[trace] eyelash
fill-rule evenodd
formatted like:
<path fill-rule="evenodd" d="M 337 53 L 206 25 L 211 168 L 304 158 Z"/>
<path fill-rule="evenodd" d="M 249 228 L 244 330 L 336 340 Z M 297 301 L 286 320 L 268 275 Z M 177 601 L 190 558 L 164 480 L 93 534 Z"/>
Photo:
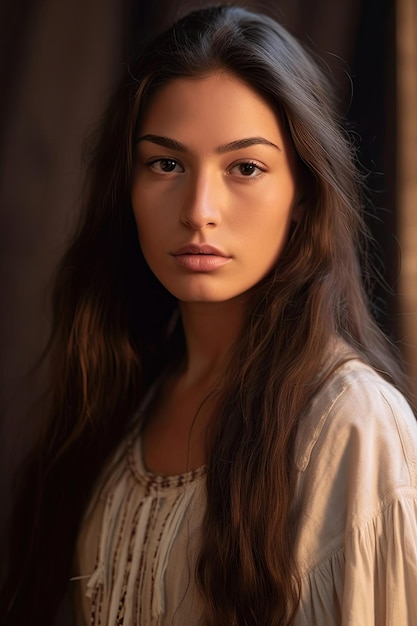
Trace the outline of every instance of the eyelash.
<path fill-rule="evenodd" d="M 265 167 L 260 163 L 256 161 L 252 160 L 245 160 L 232 164 L 228 169 L 228 173 L 232 171 L 235 167 L 236 168 L 243 166 L 249 166 L 257 169 L 260 173 L 264 173 L 267 171 Z M 259 173 L 255 176 L 250 176 L 252 175 L 246 176 L 242 175 L 243 178 L 255 178 L 260 175 Z"/>
<path fill-rule="evenodd" d="M 174 164 L 174 169 L 178 164 L 181 168 L 183 173 L 184 169 L 183 166 L 175 159 L 166 157 L 162 157 L 160 158 L 154 159 L 148 162 L 148 167 L 152 168 L 161 173 L 171 173 L 174 171 L 172 170 L 165 171 L 154 167 L 157 163 L 162 164 L 163 162 L 167 163 L 171 163 Z"/>
<path fill-rule="evenodd" d="M 166 174 L 175 173 L 175 168 L 179 165 L 182 171 L 178 173 L 183 173 L 185 171 L 183 167 L 180 162 L 175 159 L 167 157 L 161 157 L 150 161 L 146 164 L 160 173 Z M 246 176 L 242 174 L 242 178 L 246 178 L 248 179 L 255 178 L 261 174 L 267 171 L 267 170 L 262 164 L 256 161 L 252 160 L 245 160 L 238 162 L 234 163 L 227 169 L 227 173 L 231 174 L 234 169 L 239 167 L 246 166 L 252 167 L 261 172 L 254 176 L 252 175 Z M 164 163 L 173 165 L 172 169 L 165 170 L 157 168 L 155 166 Z"/>

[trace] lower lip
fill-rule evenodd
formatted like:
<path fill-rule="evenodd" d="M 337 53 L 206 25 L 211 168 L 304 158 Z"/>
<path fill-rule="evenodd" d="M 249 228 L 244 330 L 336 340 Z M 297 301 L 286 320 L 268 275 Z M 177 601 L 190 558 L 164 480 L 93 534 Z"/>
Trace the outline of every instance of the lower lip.
<path fill-rule="evenodd" d="M 173 255 L 173 258 L 177 265 L 187 270 L 195 272 L 211 272 L 220 268 L 229 262 L 231 258 L 221 256 L 206 254 L 183 254 L 179 255 Z"/>

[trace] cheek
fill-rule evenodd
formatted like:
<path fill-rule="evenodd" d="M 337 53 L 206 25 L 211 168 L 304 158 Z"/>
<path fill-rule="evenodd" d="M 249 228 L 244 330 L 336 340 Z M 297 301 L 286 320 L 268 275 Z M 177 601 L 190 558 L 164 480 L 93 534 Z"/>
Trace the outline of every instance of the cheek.
<path fill-rule="evenodd" d="M 155 242 L 158 242 L 161 238 L 161 229 L 158 222 L 151 218 L 151 216 L 136 212 L 135 217 L 137 231 L 140 244 L 143 249 L 148 249 L 151 251 L 155 246 Z"/>
<path fill-rule="evenodd" d="M 242 214 L 236 224 L 236 227 L 241 229 L 241 232 L 245 232 L 249 239 L 263 241 L 268 244 L 278 243 L 285 238 L 292 220 L 292 195 L 289 195 L 285 198 L 277 198 L 276 193 L 269 198 L 262 195 L 261 200 L 255 201 L 254 205 L 247 211 Z"/>
<path fill-rule="evenodd" d="M 176 208 L 176 195 L 169 190 L 163 191 L 154 188 L 154 186 L 143 184 L 140 180 L 132 187 L 131 202 L 139 236 L 141 238 L 157 238 L 172 228 L 175 220 Z"/>
<path fill-rule="evenodd" d="M 292 207 L 287 204 L 283 207 L 278 204 L 275 197 L 275 200 L 268 209 L 263 205 L 264 210 L 254 213 L 245 225 L 245 238 L 247 242 L 251 258 L 269 267 L 276 263 L 287 242 L 291 225 L 292 211 Z"/>
<path fill-rule="evenodd" d="M 154 201 L 148 196 L 151 195 L 143 190 L 142 189 L 140 194 L 133 191 L 131 198 L 133 211 L 139 238 L 141 242 L 157 237 L 161 225 L 165 222 L 159 215 Z"/>
<path fill-rule="evenodd" d="M 138 210 L 138 207 L 134 205 L 133 210 L 139 242 L 143 252 L 146 253 L 149 248 L 150 251 L 154 247 L 153 242 L 158 239 L 157 225 L 152 218 L 150 214 L 142 210 Z"/>

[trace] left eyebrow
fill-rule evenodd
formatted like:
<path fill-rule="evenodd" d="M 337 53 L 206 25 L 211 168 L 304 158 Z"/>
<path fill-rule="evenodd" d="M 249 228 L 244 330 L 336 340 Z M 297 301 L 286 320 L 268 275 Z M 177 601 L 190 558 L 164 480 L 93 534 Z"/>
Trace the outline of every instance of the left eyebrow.
<path fill-rule="evenodd" d="M 282 150 L 277 145 L 266 139 L 262 137 L 251 137 L 234 141 L 219 147 L 215 150 L 220 154 L 237 150 L 252 146 L 253 145 L 264 145 L 273 147 L 281 152 Z"/>
<path fill-rule="evenodd" d="M 234 151 L 256 145 L 263 145 L 270 146 L 280 151 L 282 151 L 280 147 L 265 138 L 257 136 L 258 137 L 252 137 L 236 140 L 216 148 L 217 153 L 221 154 Z M 137 142 L 146 141 L 171 149 L 181 152 L 187 152 L 186 146 L 176 140 L 163 136 L 151 134 L 147 134 L 137 138 Z"/>

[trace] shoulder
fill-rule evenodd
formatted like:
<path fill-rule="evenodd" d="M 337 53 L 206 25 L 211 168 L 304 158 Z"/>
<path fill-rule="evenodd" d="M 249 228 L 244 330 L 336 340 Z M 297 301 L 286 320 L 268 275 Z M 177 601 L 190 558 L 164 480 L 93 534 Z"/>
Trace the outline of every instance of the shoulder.
<path fill-rule="evenodd" d="M 337 369 L 312 401 L 300 425 L 296 449 L 296 465 L 300 471 L 306 470 L 309 464 L 318 456 L 322 457 L 328 451 L 329 457 L 342 456 L 348 452 L 355 453 L 357 461 L 373 460 L 376 465 L 380 465 L 389 458 L 398 460 L 402 470 L 407 469 L 408 478 L 403 480 L 417 487 L 417 421 L 407 402 L 401 393 L 371 368 L 359 360 L 352 359 Z M 365 456 L 372 452 L 378 457 Z"/>
<path fill-rule="evenodd" d="M 295 552 L 302 583 L 302 593 L 298 624 L 342 623 L 353 624 L 396 624 L 417 623 L 417 603 L 409 592 L 417 583 L 417 426 L 415 417 L 403 396 L 376 372 L 358 360 L 351 360 L 337 370 L 312 401 L 300 425 L 296 445 L 296 484 L 294 506 L 297 522 Z"/>
<path fill-rule="evenodd" d="M 297 552 L 301 569 L 307 572 L 344 547 L 347 537 L 368 527 L 393 507 L 407 507 L 417 501 L 417 425 L 414 415 L 402 394 L 369 367 L 358 360 L 351 360 L 339 368 L 326 383 L 313 400 L 300 425 L 295 450 L 296 482 L 295 509 L 299 525 Z"/>

